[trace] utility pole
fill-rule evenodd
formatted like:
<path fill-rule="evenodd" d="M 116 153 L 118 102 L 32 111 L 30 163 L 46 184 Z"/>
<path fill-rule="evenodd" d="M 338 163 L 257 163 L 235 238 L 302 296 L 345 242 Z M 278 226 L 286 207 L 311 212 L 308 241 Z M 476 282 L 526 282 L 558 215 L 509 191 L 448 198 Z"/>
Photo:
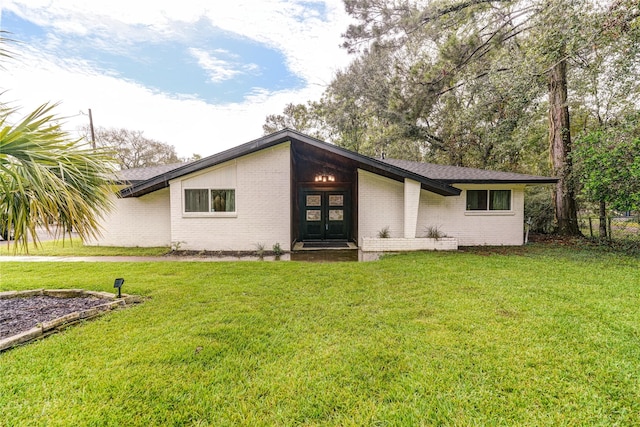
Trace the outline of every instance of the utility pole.
<path fill-rule="evenodd" d="M 96 149 L 96 145 L 95 138 L 94 128 L 92 116 L 92 112 L 90 108 L 88 109 L 90 124 L 91 138 L 92 146 L 94 150 Z"/>

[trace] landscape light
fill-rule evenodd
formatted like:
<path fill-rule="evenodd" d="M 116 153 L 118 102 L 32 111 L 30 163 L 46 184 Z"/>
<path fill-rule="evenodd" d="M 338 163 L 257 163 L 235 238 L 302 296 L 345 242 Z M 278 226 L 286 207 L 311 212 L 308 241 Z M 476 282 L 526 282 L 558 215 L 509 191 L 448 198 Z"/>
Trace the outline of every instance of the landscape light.
<path fill-rule="evenodd" d="M 116 278 L 114 284 L 114 288 L 117 288 L 118 290 L 118 298 L 121 298 L 121 288 L 124 283 L 125 280 L 122 278 Z"/>

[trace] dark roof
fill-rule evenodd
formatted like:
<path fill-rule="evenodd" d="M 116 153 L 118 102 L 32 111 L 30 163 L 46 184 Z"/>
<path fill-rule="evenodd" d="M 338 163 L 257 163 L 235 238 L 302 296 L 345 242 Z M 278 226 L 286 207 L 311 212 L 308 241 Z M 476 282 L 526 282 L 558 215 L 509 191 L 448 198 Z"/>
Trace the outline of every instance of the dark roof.
<path fill-rule="evenodd" d="M 150 179 L 157 176 L 168 172 L 182 166 L 183 166 L 191 162 L 180 162 L 182 163 L 177 163 L 139 168 L 119 170 L 115 172 L 116 180 L 123 183 L 136 184 Z"/>
<path fill-rule="evenodd" d="M 457 183 L 478 183 L 482 184 L 497 183 L 507 183 L 511 184 L 515 183 L 526 184 L 543 184 L 556 183 L 558 179 L 549 177 L 506 172 L 494 171 L 481 169 L 442 165 L 404 160 L 396 159 L 383 159 L 384 162 L 415 173 L 443 182 L 450 184 Z"/>
<path fill-rule="evenodd" d="M 169 181 L 234 159 L 273 146 L 286 142 L 293 142 L 311 145 L 356 162 L 361 168 L 374 173 L 380 173 L 399 180 L 407 178 L 420 182 L 423 189 L 445 196 L 459 195 L 462 191 L 449 185 L 455 182 L 551 183 L 555 183 L 556 179 L 534 176 L 485 171 L 477 169 L 459 168 L 396 160 L 381 160 L 362 155 L 289 129 L 285 129 L 208 157 L 184 164 L 158 166 L 158 173 L 153 176 L 153 171 L 145 169 L 139 172 L 135 170 L 121 171 L 132 185 L 120 191 L 121 197 L 138 197 L 169 186 Z M 469 172 L 448 175 L 443 170 L 440 174 L 432 172 L 439 168 L 463 169 Z M 473 181 L 473 172 L 469 171 L 475 171 L 476 176 L 480 178 Z M 465 180 L 447 178 L 458 178 L 465 175 Z M 498 178 L 498 174 L 505 174 L 503 179 Z M 432 170 L 423 168 L 435 167 Z M 491 175 L 481 175 L 486 172 Z M 505 179 L 508 174 L 510 179 Z M 163 171 L 163 167 L 169 169 Z M 434 173 L 434 177 L 428 174 Z"/>

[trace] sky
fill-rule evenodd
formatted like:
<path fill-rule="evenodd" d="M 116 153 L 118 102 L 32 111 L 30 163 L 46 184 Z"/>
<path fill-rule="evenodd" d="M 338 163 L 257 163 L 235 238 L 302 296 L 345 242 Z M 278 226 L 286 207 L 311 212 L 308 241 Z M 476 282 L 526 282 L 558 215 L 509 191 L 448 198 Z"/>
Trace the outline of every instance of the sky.
<path fill-rule="evenodd" d="M 6 36 L 18 42 L 7 45 L 14 57 L 0 64 L 0 90 L 3 102 L 19 106 L 23 116 L 45 102 L 59 103 L 55 111 L 63 120 L 65 129 L 75 135 L 80 127 L 88 125 L 90 108 L 95 127 L 116 128 L 143 131 L 145 137 L 175 146 L 179 156 L 186 157 L 196 154 L 207 156 L 263 136 L 262 126 L 268 114 L 281 113 L 286 103 L 301 103 L 319 98 L 335 72 L 347 66 L 351 58 L 339 45 L 350 22 L 341 0 L 254 0 L 215 1 L 207 0 L 108 0 L 0 0 L 0 28 L 10 33 Z"/>

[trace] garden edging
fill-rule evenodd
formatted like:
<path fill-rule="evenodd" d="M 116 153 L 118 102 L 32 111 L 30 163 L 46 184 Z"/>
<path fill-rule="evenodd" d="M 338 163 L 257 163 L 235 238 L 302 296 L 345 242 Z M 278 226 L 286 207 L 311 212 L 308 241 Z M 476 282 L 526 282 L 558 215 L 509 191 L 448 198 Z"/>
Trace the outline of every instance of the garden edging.
<path fill-rule="evenodd" d="M 109 292 L 90 291 L 79 289 L 35 289 L 37 290 L 15 291 L 0 292 L 0 299 L 23 298 L 35 296 L 49 296 L 59 298 L 90 297 L 95 297 L 107 300 L 105 303 L 85 310 L 73 312 L 53 320 L 43 322 L 28 330 L 0 340 L 0 352 L 11 348 L 43 337 L 56 332 L 80 321 L 87 320 L 100 316 L 116 308 L 137 303 L 142 302 L 142 298 L 138 296 L 125 294 L 120 298 Z"/>

